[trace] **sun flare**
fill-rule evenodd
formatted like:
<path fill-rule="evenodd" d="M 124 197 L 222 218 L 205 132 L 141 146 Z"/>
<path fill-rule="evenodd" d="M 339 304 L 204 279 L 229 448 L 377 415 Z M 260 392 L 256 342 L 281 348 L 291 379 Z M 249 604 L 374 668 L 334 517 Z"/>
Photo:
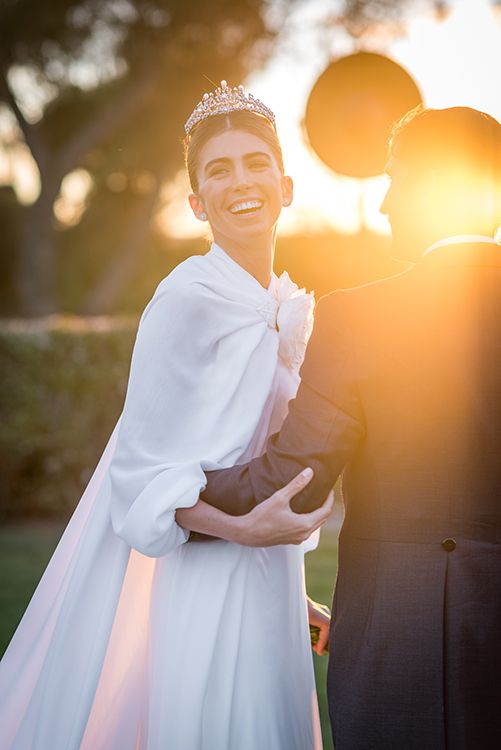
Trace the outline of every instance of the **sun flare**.
<path fill-rule="evenodd" d="M 323 4 L 300 2 L 294 11 L 302 20 L 294 27 L 298 36 L 279 41 L 277 51 L 265 69 L 250 77 L 246 86 L 275 111 L 287 172 L 294 179 L 294 199 L 292 205 L 281 213 L 280 229 L 283 234 L 334 229 L 346 233 L 356 233 L 362 226 L 380 233 L 389 233 L 387 219 L 378 212 L 388 183 L 384 176 L 359 180 L 334 174 L 315 156 L 306 142 L 302 123 L 309 92 L 318 76 L 329 62 L 329 52 L 314 43 L 315 25 L 321 23 L 317 17 L 327 10 Z M 409 18 L 405 36 L 391 40 L 374 38 L 371 42 L 375 50 L 392 58 L 411 74 L 422 93 L 425 105 L 438 108 L 459 105 L 475 107 L 501 119 L 501 8 L 485 0 L 458 0 L 450 4 L 450 14 L 441 19 L 430 13 Z M 163 192 L 163 206 L 156 218 L 157 226 L 171 237 L 201 236 L 207 233 L 207 226 L 195 219 L 188 205 L 189 182 L 181 171 Z M 0 150 L 0 183 L 12 185 L 22 203 L 34 202 L 39 192 L 38 172 L 27 147 L 19 143 Z M 89 176 L 83 169 L 71 174 L 71 191 L 65 184 L 55 207 L 57 217 L 62 225 L 76 224 L 84 209 L 85 197 L 90 189 Z M 340 42 L 337 50 L 334 38 L 332 47 L 338 55 L 353 52 Z M 3 121 L 3 130 L 10 124 L 7 116 Z"/>

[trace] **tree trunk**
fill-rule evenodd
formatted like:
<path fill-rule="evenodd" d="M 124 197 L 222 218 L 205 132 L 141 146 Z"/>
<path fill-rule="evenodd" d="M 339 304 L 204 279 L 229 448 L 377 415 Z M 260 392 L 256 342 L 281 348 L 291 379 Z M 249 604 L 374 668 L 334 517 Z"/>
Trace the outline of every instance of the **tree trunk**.
<path fill-rule="evenodd" d="M 152 95 L 159 75 L 157 69 L 146 68 L 130 82 L 129 86 L 90 120 L 84 123 L 58 151 L 53 153 L 44 141 L 38 126 L 34 126 L 26 121 L 8 84 L 6 67 L 0 67 L 0 95 L 11 108 L 39 169 L 41 184 L 41 192 L 36 202 L 26 209 L 20 232 L 20 243 L 16 279 L 16 290 L 22 314 L 26 316 L 35 316 L 53 313 L 58 309 L 57 289 L 56 234 L 54 227 L 53 208 L 64 176 L 77 166 L 82 158 L 91 148 L 105 139 Z"/>
<path fill-rule="evenodd" d="M 57 274 L 56 241 L 53 213 L 53 205 L 58 193 L 60 183 L 48 185 L 46 180 L 42 185 L 42 191 L 34 204 L 26 207 L 21 218 L 20 237 L 17 260 L 16 289 L 22 315 L 29 317 L 51 314 L 57 311 L 58 305 L 56 283 Z"/>

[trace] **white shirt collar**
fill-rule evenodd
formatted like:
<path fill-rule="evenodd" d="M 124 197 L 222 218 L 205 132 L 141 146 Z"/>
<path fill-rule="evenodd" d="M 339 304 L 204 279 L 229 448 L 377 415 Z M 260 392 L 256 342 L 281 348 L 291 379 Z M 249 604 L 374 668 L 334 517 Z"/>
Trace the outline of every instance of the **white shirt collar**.
<path fill-rule="evenodd" d="M 455 236 L 448 237 L 434 243 L 429 247 L 427 249 L 423 255 L 423 257 L 438 248 L 447 245 L 462 244 L 475 243 L 473 244 L 484 243 L 497 245 L 496 241 L 492 237 L 485 235 L 457 235 Z"/>

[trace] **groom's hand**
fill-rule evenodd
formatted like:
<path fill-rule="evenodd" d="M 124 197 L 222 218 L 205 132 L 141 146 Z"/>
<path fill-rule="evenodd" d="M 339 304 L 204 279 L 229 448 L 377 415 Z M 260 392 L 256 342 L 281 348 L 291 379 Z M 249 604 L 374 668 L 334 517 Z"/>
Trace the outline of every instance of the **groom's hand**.
<path fill-rule="evenodd" d="M 311 513 L 305 514 L 297 514 L 291 509 L 290 500 L 308 484 L 313 476 L 313 471 L 308 467 L 295 477 L 285 486 L 276 492 L 269 498 L 258 505 L 249 513 L 236 519 L 238 526 L 238 531 L 234 541 L 245 546 L 258 547 L 263 547 L 288 544 L 300 544 L 324 523 L 332 511 L 334 502 L 333 493 L 330 493 L 323 505 Z"/>

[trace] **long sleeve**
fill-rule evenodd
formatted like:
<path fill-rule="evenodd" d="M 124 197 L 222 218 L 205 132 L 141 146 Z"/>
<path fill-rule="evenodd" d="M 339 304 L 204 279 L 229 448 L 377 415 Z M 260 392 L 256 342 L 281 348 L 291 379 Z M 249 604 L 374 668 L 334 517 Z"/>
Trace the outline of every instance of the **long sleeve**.
<path fill-rule="evenodd" d="M 186 534 L 174 522 L 175 508 L 193 506 L 205 480 L 195 453 L 191 462 L 182 447 L 185 436 L 196 429 L 193 416 L 196 404 L 187 402 L 186 393 L 196 394 L 194 378 L 203 376 L 203 369 L 197 373 L 193 371 L 194 362 L 204 351 L 203 343 L 194 333 L 191 338 L 183 341 L 184 332 L 188 327 L 197 332 L 197 295 L 194 289 L 189 300 L 189 289 L 164 284 L 165 290 L 159 289 L 143 315 L 135 343 L 125 404 L 120 423 L 116 449 L 110 466 L 112 522 L 115 532 L 131 546 L 148 555 L 155 556 L 164 554 L 186 540 Z M 183 414 L 182 402 L 188 407 Z"/>
<path fill-rule="evenodd" d="M 301 383 L 296 397 L 289 405 L 289 412 L 281 430 L 269 439 L 265 453 L 247 464 L 207 473 L 207 486 L 201 497 L 204 501 L 230 514 L 241 515 L 250 511 L 256 504 L 265 500 L 307 466 L 314 469 L 314 478 L 306 488 L 293 499 L 292 507 L 298 512 L 307 512 L 319 506 L 324 500 L 344 466 L 352 456 L 364 435 L 364 418 L 356 384 L 356 366 L 345 304 L 345 293 L 337 292 L 321 300 L 316 309 L 314 330 L 306 351 L 305 359 L 301 371 Z"/>

